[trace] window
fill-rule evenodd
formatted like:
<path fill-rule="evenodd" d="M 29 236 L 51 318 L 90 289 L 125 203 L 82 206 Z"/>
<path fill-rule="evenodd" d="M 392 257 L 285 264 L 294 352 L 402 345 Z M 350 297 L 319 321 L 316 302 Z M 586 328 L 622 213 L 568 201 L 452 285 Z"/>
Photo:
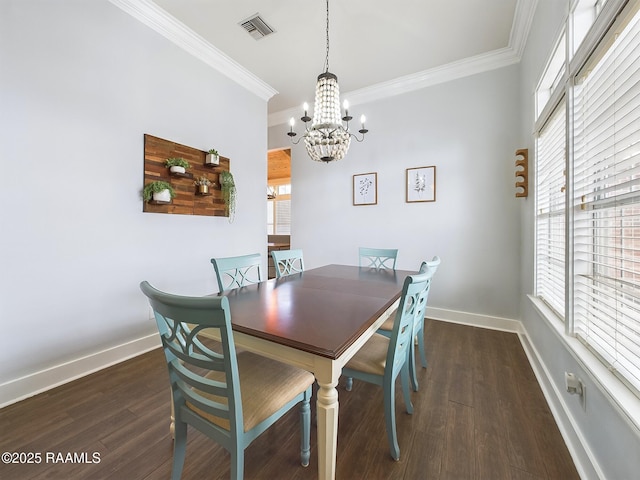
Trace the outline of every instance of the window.
<path fill-rule="evenodd" d="M 575 54 L 575 53 L 587 34 L 607 0 L 578 0 L 575 5 L 571 16 L 572 24 L 571 49 L 571 55 Z"/>
<path fill-rule="evenodd" d="M 596 66 L 579 82 L 574 91 L 575 100 L 574 143 L 575 147 L 574 194 L 577 210 L 574 227 L 576 265 L 574 309 L 574 329 L 577 337 L 603 359 L 610 368 L 640 392 L 640 32 L 640 13 L 626 28 Z"/>
<path fill-rule="evenodd" d="M 536 143 L 536 295 L 551 307 L 564 323 L 566 332 L 577 338 L 636 394 L 640 397 L 640 2 L 579 0 L 569 20 L 574 22 L 573 35 L 562 35 L 536 91 L 536 101 L 546 100 L 537 123 L 538 137 Z M 560 75 L 560 83 L 550 82 L 560 64 L 557 58 L 564 41 L 574 53 L 583 41 L 589 47 L 576 65 L 563 66 L 569 71 Z M 599 11 L 606 17 L 598 19 Z"/>
<path fill-rule="evenodd" d="M 566 37 L 564 32 L 556 45 L 536 90 L 536 119 L 539 118 L 545 108 L 550 101 L 553 93 L 560 90 L 561 83 L 565 73 L 566 57 L 565 53 L 566 49 Z"/>
<path fill-rule="evenodd" d="M 267 201 L 267 234 L 290 235 L 291 229 L 291 184 L 271 185 L 270 183 L 269 190 L 275 193 L 274 198 Z"/>
<path fill-rule="evenodd" d="M 562 102 L 542 131 L 537 139 L 536 213 L 536 294 L 546 302 L 556 313 L 559 317 L 564 318 L 565 292 L 565 176 L 565 108 Z"/>

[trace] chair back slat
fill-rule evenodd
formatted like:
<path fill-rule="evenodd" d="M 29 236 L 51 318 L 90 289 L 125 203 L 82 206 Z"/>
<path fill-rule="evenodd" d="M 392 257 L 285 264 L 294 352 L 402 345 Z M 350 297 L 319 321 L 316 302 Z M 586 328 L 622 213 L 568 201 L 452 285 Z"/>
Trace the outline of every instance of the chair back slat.
<path fill-rule="evenodd" d="M 302 272 L 304 271 L 304 266 L 303 253 L 301 249 L 293 249 L 289 250 L 273 250 L 271 253 L 276 271 L 276 278 Z"/>
<path fill-rule="evenodd" d="M 212 258 L 211 261 L 215 269 L 219 290 L 221 292 L 235 288 L 242 287 L 249 284 L 260 283 L 262 280 L 261 266 L 262 262 L 260 253 L 232 257 L 216 258 Z"/>
<path fill-rule="evenodd" d="M 423 261 L 420 268 L 419 273 L 425 273 L 429 272 L 431 274 L 431 278 L 434 276 L 441 262 L 440 257 L 434 256 L 431 261 Z M 426 306 L 427 302 L 431 284 L 431 280 L 430 278 L 424 301 Z M 423 320 L 424 316 L 422 318 L 418 317 L 415 318 L 415 325 L 417 326 Z"/>
<path fill-rule="evenodd" d="M 391 269 L 395 271 L 398 249 L 387 249 L 373 248 L 359 247 L 359 266 L 380 269 Z"/>
<path fill-rule="evenodd" d="M 423 272 L 421 267 L 421 272 L 415 275 L 408 276 L 405 280 L 391 335 L 389 348 L 387 354 L 387 365 L 393 365 L 391 371 L 385 371 L 385 375 L 395 375 L 402 367 L 407 360 L 409 353 L 413 347 L 413 337 L 414 325 L 420 318 L 424 318 L 427 303 L 427 299 L 434 271 L 430 270 Z"/>
<path fill-rule="evenodd" d="M 224 297 L 187 297 L 169 294 L 159 291 L 146 282 L 141 282 L 141 289 L 149 299 L 161 337 L 163 348 L 167 362 L 176 411 L 187 402 L 208 414 L 228 421 L 229 429 L 226 434 L 230 436 L 243 429 L 243 417 L 237 360 L 230 320 L 228 299 Z M 220 342 L 213 342 L 207 338 L 213 335 L 220 338 Z M 216 425 L 211 425 L 223 434 L 225 430 Z M 209 398 L 212 394 L 216 398 Z"/>
<path fill-rule="evenodd" d="M 423 261 L 420 269 L 420 273 L 424 273 L 429 270 L 432 270 L 434 274 L 435 274 L 441 262 L 441 260 L 439 256 L 434 256 L 431 261 Z"/>

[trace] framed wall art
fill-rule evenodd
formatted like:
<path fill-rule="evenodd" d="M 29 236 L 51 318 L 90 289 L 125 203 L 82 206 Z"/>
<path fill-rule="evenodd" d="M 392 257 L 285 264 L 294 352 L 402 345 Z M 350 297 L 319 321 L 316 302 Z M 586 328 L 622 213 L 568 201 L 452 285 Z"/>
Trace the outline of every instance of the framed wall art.
<path fill-rule="evenodd" d="M 353 175 L 353 206 L 366 205 L 373 205 L 377 204 L 377 173 L 366 173 Z"/>
<path fill-rule="evenodd" d="M 417 202 L 432 202 L 436 200 L 436 166 L 428 166 L 424 167 L 410 168 L 406 169 L 406 203 Z"/>

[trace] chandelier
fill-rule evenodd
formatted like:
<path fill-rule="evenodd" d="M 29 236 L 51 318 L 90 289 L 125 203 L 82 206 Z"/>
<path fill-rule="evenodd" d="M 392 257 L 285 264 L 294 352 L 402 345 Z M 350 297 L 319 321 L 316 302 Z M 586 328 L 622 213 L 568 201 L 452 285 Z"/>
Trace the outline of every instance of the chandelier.
<path fill-rule="evenodd" d="M 361 139 L 349 131 L 349 122 L 353 117 L 349 116 L 347 100 L 344 104 L 344 116 L 341 115 L 339 86 L 337 76 L 329 71 L 329 0 L 326 0 L 326 44 L 325 71 L 318 76 L 316 86 L 313 119 L 308 116 L 308 103 L 303 105 L 304 115 L 300 118 L 305 125 L 305 131 L 302 135 L 307 152 L 312 160 L 326 163 L 342 159 L 348 151 L 352 137 L 361 143 L 368 131 L 365 127 L 365 115 L 361 117 L 361 129 L 357 131 L 362 135 Z M 292 117 L 289 123 L 291 128 L 287 134 L 294 144 L 298 144 L 300 140 L 293 141 L 293 137 L 298 134 L 293 129 L 295 122 Z"/>

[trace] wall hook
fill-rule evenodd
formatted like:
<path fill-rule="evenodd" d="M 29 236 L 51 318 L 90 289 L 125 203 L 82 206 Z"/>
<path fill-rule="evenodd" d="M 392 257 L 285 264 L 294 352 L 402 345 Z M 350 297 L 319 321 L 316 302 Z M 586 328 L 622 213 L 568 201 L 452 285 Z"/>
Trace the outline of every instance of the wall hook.
<path fill-rule="evenodd" d="M 516 157 L 520 156 L 522 159 L 516 159 L 515 166 L 516 164 L 516 170 L 515 175 L 517 180 L 515 184 L 516 189 L 522 188 L 521 192 L 517 190 L 515 196 L 518 197 L 528 197 L 528 149 L 520 149 L 515 151 Z M 519 171 L 518 167 L 522 167 Z M 522 180 L 518 180 L 519 177 Z"/>

